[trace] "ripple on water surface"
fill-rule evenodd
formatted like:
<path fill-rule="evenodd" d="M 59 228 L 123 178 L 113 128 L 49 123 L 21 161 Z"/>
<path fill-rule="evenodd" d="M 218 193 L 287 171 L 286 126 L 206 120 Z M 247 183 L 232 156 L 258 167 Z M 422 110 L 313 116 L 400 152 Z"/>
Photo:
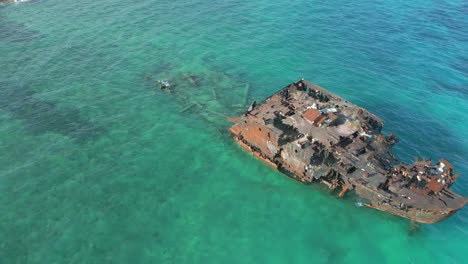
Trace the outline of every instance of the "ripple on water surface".
<path fill-rule="evenodd" d="M 0 6 L 0 151 L 7 154 L 0 156 L 0 233 L 5 239 L 0 240 L 0 263 L 96 262 L 177 263 L 286 263 L 463 263 L 465 259 L 468 210 L 464 209 L 442 223 L 415 228 L 403 219 L 354 205 L 360 201 L 350 195 L 339 201 L 322 186 L 306 187 L 279 174 L 255 159 L 232 142 L 224 115 L 239 115 L 254 99 L 261 100 L 292 81 L 304 77 L 372 111 L 386 121 L 386 131 L 394 131 L 401 139 L 394 152 L 404 160 L 411 161 L 415 156 L 446 157 L 462 175 L 453 188 L 468 197 L 468 169 L 464 158 L 468 156 L 467 97 L 467 4 L 462 1 L 391 1 L 263 1 L 230 0 L 215 4 L 211 1 L 77 1 L 72 2 L 49 0 Z M 167 79 L 175 86 L 172 92 L 159 90 L 155 82 L 160 79 Z"/>

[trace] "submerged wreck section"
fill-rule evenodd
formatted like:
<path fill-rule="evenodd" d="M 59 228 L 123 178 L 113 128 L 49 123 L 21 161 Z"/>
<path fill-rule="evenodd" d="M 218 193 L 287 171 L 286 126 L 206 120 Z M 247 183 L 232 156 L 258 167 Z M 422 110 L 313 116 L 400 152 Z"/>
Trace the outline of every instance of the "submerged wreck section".
<path fill-rule="evenodd" d="M 236 123 L 230 128 L 236 142 L 272 167 L 295 179 L 304 183 L 320 182 L 332 189 L 340 188 L 339 198 L 349 190 L 354 190 L 357 195 L 366 200 L 365 206 L 377 209 L 422 223 L 433 223 L 443 220 L 464 206 L 468 200 L 460 195 L 452 192 L 449 188 L 459 176 L 448 161 L 442 159 L 436 163 L 425 159 L 417 160 L 412 164 L 406 164 L 398 160 L 391 152 L 392 146 L 398 142 L 398 138 L 392 133 L 386 136 L 381 133 L 384 123 L 381 119 L 366 110 L 303 79 L 289 85 L 258 104 L 254 102 L 247 112 L 236 118 L 230 118 Z"/>

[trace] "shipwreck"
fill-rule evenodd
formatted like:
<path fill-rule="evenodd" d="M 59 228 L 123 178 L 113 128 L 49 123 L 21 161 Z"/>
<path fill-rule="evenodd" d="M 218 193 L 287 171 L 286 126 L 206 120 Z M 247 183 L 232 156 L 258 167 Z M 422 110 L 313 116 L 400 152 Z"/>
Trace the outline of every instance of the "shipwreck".
<path fill-rule="evenodd" d="M 325 184 L 331 189 L 339 191 L 338 197 L 342 197 L 348 191 L 352 191 L 363 200 L 366 206 L 422 223 L 436 223 L 455 213 L 467 203 L 468 199 L 450 190 L 451 186 L 460 175 L 454 173 L 454 167 L 444 158 L 435 163 L 425 158 L 415 160 L 414 164 L 407 164 L 397 159 L 391 151 L 392 146 L 398 142 L 398 138 L 393 134 L 383 135 L 382 130 L 384 122 L 374 114 L 306 80 L 302 79 L 285 87 L 258 104 L 254 102 L 248 110 L 236 118 L 229 118 L 234 124 L 230 129 L 236 142 L 241 146 L 272 167 L 292 178 L 306 184 L 317 182 Z"/>

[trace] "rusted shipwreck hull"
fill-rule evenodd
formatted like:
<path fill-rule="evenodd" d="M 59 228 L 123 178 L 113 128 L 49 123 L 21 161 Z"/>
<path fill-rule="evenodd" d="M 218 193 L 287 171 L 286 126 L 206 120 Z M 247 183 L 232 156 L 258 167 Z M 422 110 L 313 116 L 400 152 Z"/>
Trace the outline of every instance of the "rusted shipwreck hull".
<path fill-rule="evenodd" d="M 350 189 L 367 202 L 366 206 L 380 210 L 422 223 L 433 223 L 443 220 L 464 206 L 468 200 L 448 189 L 460 175 L 454 173 L 452 165 L 443 159 L 435 163 L 427 159 L 417 160 L 412 164 L 407 164 L 400 161 L 392 154 L 391 148 L 399 139 L 391 133 L 385 137 L 381 132 L 384 121 L 366 110 L 351 103 L 303 79 L 287 86 L 258 104 L 254 103 L 245 113 L 238 117 L 229 119 L 235 123 L 230 129 L 237 143 L 274 168 L 295 179 L 304 183 L 320 182 L 332 189 L 340 188 L 339 198 Z"/>

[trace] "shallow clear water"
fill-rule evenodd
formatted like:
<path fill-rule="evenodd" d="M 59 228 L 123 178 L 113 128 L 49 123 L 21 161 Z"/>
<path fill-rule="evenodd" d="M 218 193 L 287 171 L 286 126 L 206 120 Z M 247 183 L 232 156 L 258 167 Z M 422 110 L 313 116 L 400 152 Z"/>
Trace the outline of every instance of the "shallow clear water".
<path fill-rule="evenodd" d="M 468 246 L 468 208 L 463 209 L 443 223 L 421 226 L 415 232 L 404 219 L 356 206 L 357 198 L 350 195 L 338 201 L 323 187 L 301 185 L 272 170 L 235 145 L 227 131 L 229 125 L 221 115 L 239 115 L 253 99 L 260 100 L 291 82 L 304 77 L 374 112 L 386 121 L 385 132 L 394 131 L 402 140 L 394 150 L 401 159 L 411 161 L 415 155 L 449 159 L 462 175 L 452 189 L 468 197 L 468 117 L 468 4 L 464 1 L 379 1 L 227 0 L 220 2 L 195 0 L 151 1 L 70 1 L 44 0 L 0 6 L 0 263 L 465 263 Z M 159 78 L 169 79 L 177 86 L 173 94 L 160 91 L 154 83 Z"/>

